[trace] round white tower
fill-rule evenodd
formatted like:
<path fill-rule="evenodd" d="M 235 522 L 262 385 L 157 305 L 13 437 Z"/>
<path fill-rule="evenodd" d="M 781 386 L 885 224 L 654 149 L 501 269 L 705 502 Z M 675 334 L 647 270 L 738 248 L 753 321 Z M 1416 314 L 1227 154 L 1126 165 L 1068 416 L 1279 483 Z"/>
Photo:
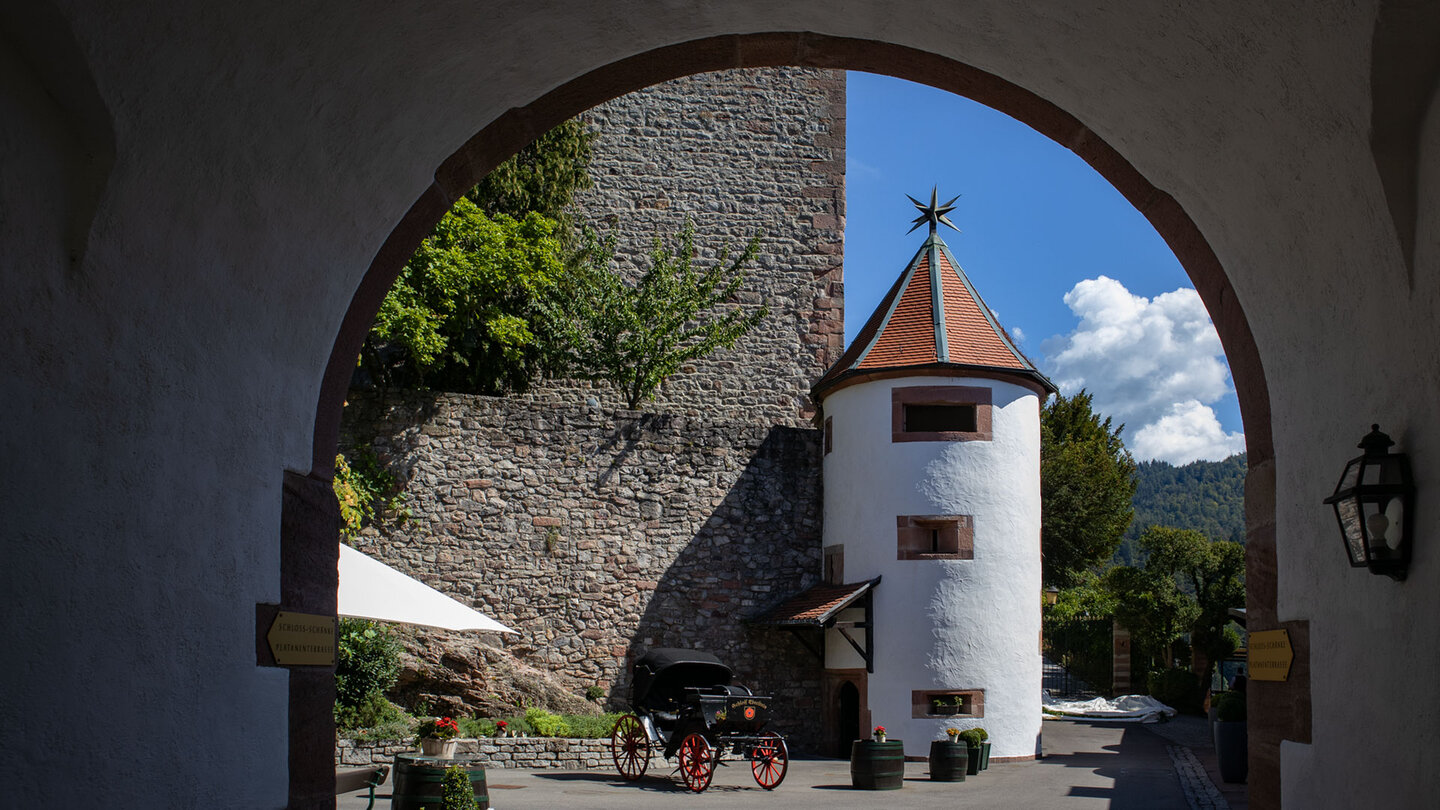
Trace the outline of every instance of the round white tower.
<path fill-rule="evenodd" d="M 926 756 L 931 739 L 944 739 L 946 727 L 983 727 L 989 732 L 993 759 L 1032 759 L 1038 751 L 1041 722 L 1040 406 L 1055 388 L 1014 345 L 935 231 L 947 210 L 933 198 L 917 222 L 929 221 L 930 235 L 840 361 L 812 389 L 824 419 L 824 536 L 827 583 L 869 587 L 863 601 L 852 598 L 825 632 L 827 682 L 849 677 L 858 692 L 861 735 L 882 724 L 891 738 L 903 739 L 908 756 Z"/>

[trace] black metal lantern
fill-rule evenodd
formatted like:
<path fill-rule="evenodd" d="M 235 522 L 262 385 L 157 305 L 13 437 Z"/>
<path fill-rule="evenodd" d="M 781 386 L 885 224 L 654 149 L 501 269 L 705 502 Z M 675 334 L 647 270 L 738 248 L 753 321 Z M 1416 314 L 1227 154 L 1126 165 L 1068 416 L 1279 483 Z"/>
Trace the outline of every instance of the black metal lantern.
<path fill-rule="evenodd" d="M 1365 453 L 1349 461 L 1333 495 L 1324 500 L 1333 506 L 1351 566 L 1368 567 L 1372 573 L 1386 575 L 1398 581 L 1405 579 L 1411 555 L 1411 527 L 1414 522 L 1413 508 L 1414 492 L 1408 459 L 1405 454 L 1387 452 L 1394 442 L 1375 425 L 1358 445 Z"/>

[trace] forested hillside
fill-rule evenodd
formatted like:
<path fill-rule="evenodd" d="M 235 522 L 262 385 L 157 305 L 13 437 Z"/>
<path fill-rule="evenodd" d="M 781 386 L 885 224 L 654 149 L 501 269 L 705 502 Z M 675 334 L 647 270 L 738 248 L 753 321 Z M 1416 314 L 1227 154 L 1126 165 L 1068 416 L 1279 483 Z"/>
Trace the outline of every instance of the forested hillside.
<path fill-rule="evenodd" d="M 1161 460 L 1138 463 L 1135 475 L 1137 485 L 1133 500 L 1135 516 L 1115 557 L 1116 562 L 1127 565 L 1138 565 L 1136 540 L 1148 526 L 1157 525 L 1197 530 L 1212 538 L 1244 542 L 1243 498 L 1246 456 L 1239 454 L 1217 462 L 1199 461 L 1177 467 Z"/>

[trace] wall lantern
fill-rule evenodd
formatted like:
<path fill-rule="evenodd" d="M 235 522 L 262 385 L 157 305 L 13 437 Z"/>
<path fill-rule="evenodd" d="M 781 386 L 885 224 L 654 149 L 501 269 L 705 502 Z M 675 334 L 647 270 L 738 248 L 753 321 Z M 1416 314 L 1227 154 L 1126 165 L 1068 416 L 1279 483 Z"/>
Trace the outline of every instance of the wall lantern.
<path fill-rule="evenodd" d="M 1052 606 L 1058 603 L 1060 591 L 1057 586 L 1051 585 L 1044 590 L 1044 604 L 1048 606 Z"/>
<path fill-rule="evenodd" d="M 1358 445 L 1365 453 L 1348 462 L 1334 493 L 1323 502 L 1333 505 L 1351 566 L 1368 567 L 1372 573 L 1386 575 L 1398 581 L 1404 580 L 1411 557 L 1414 489 L 1408 459 L 1405 454 L 1387 452 L 1394 442 L 1374 424 L 1372 430 Z"/>

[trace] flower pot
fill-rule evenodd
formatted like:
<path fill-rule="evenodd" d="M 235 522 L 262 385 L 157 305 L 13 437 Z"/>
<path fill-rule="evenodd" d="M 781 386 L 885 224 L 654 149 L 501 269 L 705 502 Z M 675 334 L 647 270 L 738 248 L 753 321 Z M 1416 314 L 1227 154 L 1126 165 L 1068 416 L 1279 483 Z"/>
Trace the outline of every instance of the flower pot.
<path fill-rule="evenodd" d="M 932 714 L 942 716 L 953 716 L 959 714 L 961 707 L 953 705 L 940 705 L 936 706 L 932 706 Z"/>
<path fill-rule="evenodd" d="M 967 760 L 966 773 L 969 775 L 976 775 L 980 772 L 982 755 L 982 748 L 980 745 L 970 746 L 967 745 Z"/>
<path fill-rule="evenodd" d="M 1222 780 L 1227 783 L 1244 783 L 1248 775 L 1248 734 L 1247 723 L 1217 721 L 1214 725 L 1214 732 L 1218 764 Z"/>
<path fill-rule="evenodd" d="M 458 740 L 453 739 L 423 738 L 421 742 L 422 755 L 449 759 L 454 758 L 458 745 Z"/>
<path fill-rule="evenodd" d="M 982 771 L 988 769 L 991 749 L 991 744 L 987 741 L 981 743 L 981 761 L 980 768 Z"/>

